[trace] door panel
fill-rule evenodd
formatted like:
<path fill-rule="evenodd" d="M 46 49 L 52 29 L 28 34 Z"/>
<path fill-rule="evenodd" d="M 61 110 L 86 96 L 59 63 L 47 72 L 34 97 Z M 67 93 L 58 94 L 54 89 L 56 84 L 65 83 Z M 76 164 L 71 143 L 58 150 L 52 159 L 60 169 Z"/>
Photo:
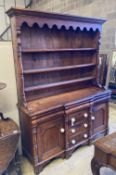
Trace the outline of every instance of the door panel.
<path fill-rule="evenodd" d="M 104 104 L 96 104 L 93 106 L 91 119 L 92 123 L 92 133 L 93 135 L 98 133 L 99 132 L 105 129 L 107 125 L 108 113 L 107 108 L 107 106 L 108 108 L 107 103 L 102 103 Z"/>
<path fill-rule="evenodd" d="M 65 142 L 64 144 L 65 138 L 65 134 L 64 132 L 66 131 L 62 132 L 61 133 L 61 129 L 64 129 L 64 116 L 60 116 L 55 119 L 49 120 L 51 121 L 46 121 L 38 126 L 37 132 L 38 138 L 38 146 L 39 150 L 38 148 L 39 157 L 41 160 L 41 161 L 53 156 L 59 153 L 64 150 L 64 148 Z"/>

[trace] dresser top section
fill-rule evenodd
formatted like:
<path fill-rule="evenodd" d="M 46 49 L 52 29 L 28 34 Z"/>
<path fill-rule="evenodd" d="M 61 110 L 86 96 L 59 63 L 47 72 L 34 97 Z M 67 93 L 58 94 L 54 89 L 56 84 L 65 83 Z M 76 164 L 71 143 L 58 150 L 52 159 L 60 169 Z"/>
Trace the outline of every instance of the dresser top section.
<path fill-rule="evenodd" d="M 95 30 L 97 29 L 100 30 L 100 26 L 107 20 L 103 19 L 93 18 L 86 17 L 82 17 L 73 15 L 63 14 L 55 13 L 45 12 L 33 10 L 24 9 L 16 8 L 11 8 L 5 13 L 7 13 L 9 17 L 19 16 L 21 17 L 22 15 L 23 19 L 23 23 L 25 21 L 30 26 L 31 26 L 35 23 L 36 23 L 41 27 L 43 27 L 43 25 L 47 24 L 49 28 L 52 28 L 55 24 L 58 28 L 65 27 L 67 29 L 69 29 L 71 26 L 74 30 L 78 27 L 80 27 L 80 29 L 82 29 L 86 28 L 88 30 L 92 29 Z M 33 24 L 26 18 L 25 17 L 33 18 L 33 16 L 36 20 L 34 21 L 33 19 Z M 43 21 L 40 20 L 43 19 Z M 37 20 L 38 18 L 38 22 Z"/>

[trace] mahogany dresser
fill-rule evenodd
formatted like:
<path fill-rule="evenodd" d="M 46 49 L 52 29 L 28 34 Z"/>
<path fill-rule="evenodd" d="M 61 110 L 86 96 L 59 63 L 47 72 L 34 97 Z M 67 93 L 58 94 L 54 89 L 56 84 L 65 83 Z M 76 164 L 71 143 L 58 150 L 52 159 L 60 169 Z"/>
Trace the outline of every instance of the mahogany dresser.
<path fill-rule="evenodd" d="M 92 143 L 97 138 L 106 134 L 108 130 L 108 101 L 110 97 L 110 91 L 101 86 L 98 81 L 99 71 L 99 42 L 102 25 L 105 21 L 100 19 L 96 19 L 67 15 L 19 9 L 12 8 L 7 11 L 11 21 L 15 68 L 16 68 L 16 73 L 18 96 L 18 106 L 19 110 L 22 135 L 22 140 L 23 150 L 33 164 L 35 173 L 39 173 L 48 162 L 54 158 L 59 157 L 64 157 L 68 158 L 76 148 L 82 145 L 86 145 Z"/>

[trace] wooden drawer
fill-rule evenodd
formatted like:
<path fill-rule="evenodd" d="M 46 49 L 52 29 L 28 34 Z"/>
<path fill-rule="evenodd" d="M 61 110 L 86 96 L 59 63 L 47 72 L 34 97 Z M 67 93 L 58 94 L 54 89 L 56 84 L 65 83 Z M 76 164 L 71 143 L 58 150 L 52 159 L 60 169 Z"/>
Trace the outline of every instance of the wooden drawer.
<path fill-rule="evenodd" d="M 89 137 L 89 131 L 86 131 L 82 133 L 71 138 L 69 138 L 69 147 L 72 147 L 78 145 L 80 143 L 86 141 L 84 142 L 88 141 Z"/>
<path fill-rule="evenodd" d="M 73 127 L 74 126 L 79 125 L 79 123 L 83 122 L 84 123 L 88 123 L 90 114 L 89 109 L 85 109 L 87 110 L 83 110 L 70 114 L 69 117 L 69 127 Z"/>
<path fill-rule="evenodd" d="M 76 136 L 74 135 L 80 134 L 89 130 L 89 124 L 87 120 L 85 120 L 77 124 L 72 127 L 69 127 L 69 129 L 68 133 L 69 137 Z"/>

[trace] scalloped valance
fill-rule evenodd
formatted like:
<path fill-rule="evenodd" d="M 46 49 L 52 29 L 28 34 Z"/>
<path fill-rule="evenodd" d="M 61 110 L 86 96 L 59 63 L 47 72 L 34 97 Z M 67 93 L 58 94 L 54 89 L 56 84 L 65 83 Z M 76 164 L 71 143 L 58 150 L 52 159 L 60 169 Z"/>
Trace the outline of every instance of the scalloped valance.
<path fill-rule="evenodd" d="M 36 11 L 24 9 L 10 8 L 6 13 L 12 18 L 14 15 L 17 19 L 20 15 L 20 20 L 17 21 L 17 26 L 20 27 L 25 23 L 30 27 L 31 27 L 35 24 L 36 24 L 41 28 L 43 28 L 46 24 L 49 29 L 53 28 L 54 26 L 58 28 L 56 29 L 60 29 L 63 27 L 67 30 L 69 30 L 71 27 L 74 31 L 75 30 L 78 28 L 81 30 L 85 30 L 84 29 L 88 31 L 91 30 L 95 31 L 98 30 L 101 32 L 102 27 L 101 23 L 102 24 L 106 21 L 102 19 L 100 19 L 90 18 L 77 16 L 62 14 L 52 13 Z M 30 19 L 34 18 L 33 19 L 33 20 Z M 22 15 L 22 19 L 21 17 Z"/>
<path fill-rule="evenodd" d="M 81 26 L 77 25 L 78 26 L 74 25 L 75 26 L 71 25 L 63 25 L 65 24 L 61 25 L 63 24 L 59 25 L 46 23 L 40 23 L 39 21 L 34 23 L 30 23 L 30 22 L 25 21 L 21 24 L 21 28 L 23 25 L 27 25 L 29 27 L 34 27 L 32 26 L 36 25 L 40 28 L 42 28 L 46 27 L 50 29 L 55 28 L 59 30 L 61 30 L 63 28 L 66 30 L 72 29 L 73 30 L 77 30 L 84 31 L 82 30 L 91 31 L 101 31 L 101 28 L 99 28 L 95 26 L 92 27 L 88 26 L 85 27 L 83 24 L 83 26 L 79 25 Z"/>

